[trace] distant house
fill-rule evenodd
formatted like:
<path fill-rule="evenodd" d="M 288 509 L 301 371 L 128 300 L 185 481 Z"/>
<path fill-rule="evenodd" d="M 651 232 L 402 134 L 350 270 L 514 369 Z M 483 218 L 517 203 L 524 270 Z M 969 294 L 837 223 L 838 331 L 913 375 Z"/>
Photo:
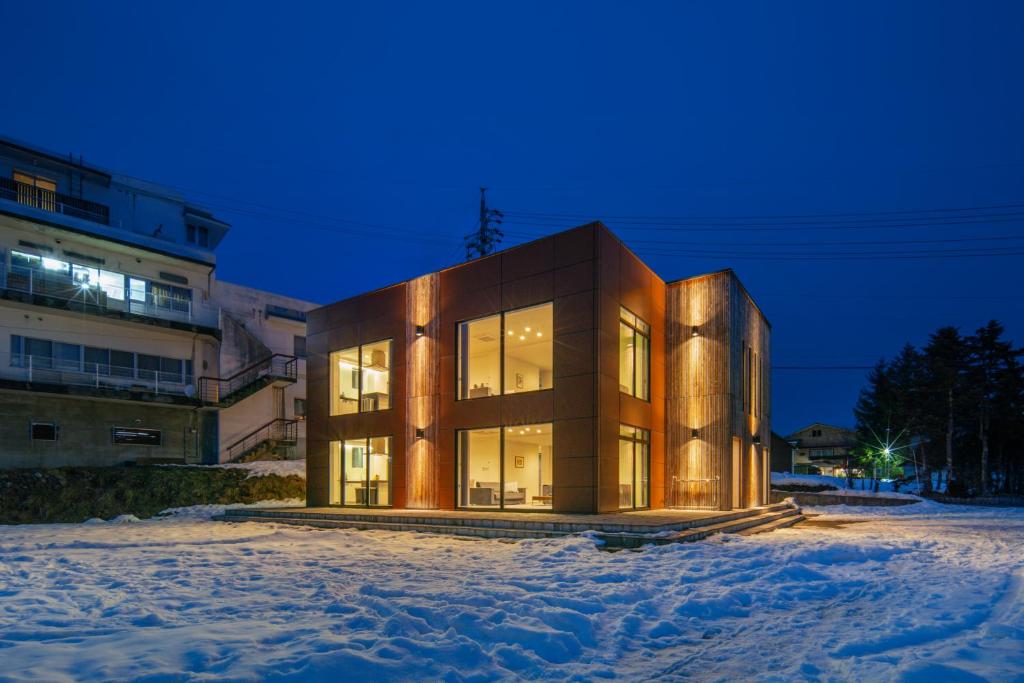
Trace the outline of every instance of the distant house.
<path fill-rule="evenodd" d="M 770 453 L 770 468 L 771 472 L 793 472 L 793 445 L 783 437 L 773 431 L 771 434 Z"/>
<path fill-rule="evenodd" d="M 853 456 L 853 450 L 857 444 L 856 432 L 850 429 L 821 423 L 814 423 L 787 436 L 784 440 L 793 445 L 792 458 L 793 472 L 821 474 L 831 476 L 846 476 Z"/>

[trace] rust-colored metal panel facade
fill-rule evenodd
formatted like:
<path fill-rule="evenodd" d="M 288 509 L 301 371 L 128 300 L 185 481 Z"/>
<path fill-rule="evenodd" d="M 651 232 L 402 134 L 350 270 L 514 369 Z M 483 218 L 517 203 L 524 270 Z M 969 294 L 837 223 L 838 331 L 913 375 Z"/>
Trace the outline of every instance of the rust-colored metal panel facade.
<path fill-rule="evenodd" d="M 745 506 L 765 501 L 767 488 L 764 449 L 770 438 L 768 388 L 769 326 L 731 271 L 666 284 L 603 225 L 593 223 L 448 269 L 320 308 L 309 314 L 308 506 L 331 505 L 331 441 L 391 435 L 391 505 L 401 508 L 457 508 L 458 430 L 551 424 L 551 488 L 547 508 L 559 512 L 609 512 L 622 510 L 624 493 L 620 429 L 637 427 L 647 435 L 646 495 L 642 507 L 711 507 L 728 510 L 733 504 L 733 437 L 740 439 L 739 504 Z M 542 304 L 551 304 L 553 346 L 550 388 L 518 393 L 484 392 L 459 399 L 458 368 L 459 324 Z M 331 416 L 331 352 L 391 339 L 390 408 Z M 643 322 L 649 335 L 647 396 L 623 392 L 620 375 L 620 322 L 624 310 Z M 715 480 L 716 492 L 698 490 L 696 479 Z M 760 377 L 756 386 L 745 384 L 747 375 Z"/>

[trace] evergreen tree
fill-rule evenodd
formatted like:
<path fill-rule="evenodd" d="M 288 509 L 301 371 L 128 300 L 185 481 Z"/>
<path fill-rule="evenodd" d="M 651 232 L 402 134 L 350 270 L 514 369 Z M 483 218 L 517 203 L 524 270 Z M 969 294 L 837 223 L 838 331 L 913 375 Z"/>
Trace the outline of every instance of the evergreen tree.
<path fill-rule="evenodd" d="M 930 336 L 929 344 L 924 348 L 924 385 L 922 389 L 922 407 L 926 418 L 929 435 L 933 437 L 938 433 L 942 434 L 941 440 L 944 444 L 947 475 L 947 491 L 956 477 L 954 457 L 954 442 L 957 431 L 958 409 L 963 399 L 961 395 L 965 387 L 965 376 L 967 352 L 966 342 L 955 327 L 942 327 Z"/>

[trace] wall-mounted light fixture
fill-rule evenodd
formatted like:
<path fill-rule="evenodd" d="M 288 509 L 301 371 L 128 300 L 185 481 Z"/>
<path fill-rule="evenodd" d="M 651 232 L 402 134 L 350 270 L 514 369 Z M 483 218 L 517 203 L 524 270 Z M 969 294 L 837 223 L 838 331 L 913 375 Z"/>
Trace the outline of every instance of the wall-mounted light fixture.
<path fill-rule="evenodd" d="M 415 437 L 416 439 L 420 439 L 424 438 L 425 434 L 425 429 L 423 428 L 416 428 L 415 431 Z"/>
<path fill-rule="evenodd" d="M 695 337 L 699 336 L 699 327 L 697 326 L 693 326 L 691 330 L 691 337 Z"/>
<path fill-rule="evenodd" d="M 421 337 L 424 335 L 425 331 L 425 326 L 423 325 L 416 325 L 415 332 L 417 337 Z"/>
<path fill-rule="evenodd" d="M 761 444 L 761 438 L 760 434 L 755 434 L 753 437 L 753 443 L 756 444 Z"/>
<path fill-rule="evenodd" d="M 699 434 L 698 429 L 696 428 L 692 428 L 691 431 L 691 438 L 694 439 L 698 438 Z"/>

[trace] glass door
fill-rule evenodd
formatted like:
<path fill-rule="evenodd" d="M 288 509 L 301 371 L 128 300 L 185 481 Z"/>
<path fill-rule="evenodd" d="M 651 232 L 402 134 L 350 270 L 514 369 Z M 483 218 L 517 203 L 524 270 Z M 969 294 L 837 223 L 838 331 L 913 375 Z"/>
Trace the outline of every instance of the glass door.
<path fill-rule="evenodd" d="M 619 446 L 619 509 L 639 509 L 649 507 L 649 447 L 650 433 L 646 430 L 625 425 L 620 425 Z"/>
<path fill-rule="evenodd" d="M 344 441 L 341 456 L 342 460 L 341 505 L 374 507 L 375 506 L 391 506 L 390 484 L 391 460 L 390 448 L 391 437 L 372 437 L 359 439 L 351 439 Z"/>

